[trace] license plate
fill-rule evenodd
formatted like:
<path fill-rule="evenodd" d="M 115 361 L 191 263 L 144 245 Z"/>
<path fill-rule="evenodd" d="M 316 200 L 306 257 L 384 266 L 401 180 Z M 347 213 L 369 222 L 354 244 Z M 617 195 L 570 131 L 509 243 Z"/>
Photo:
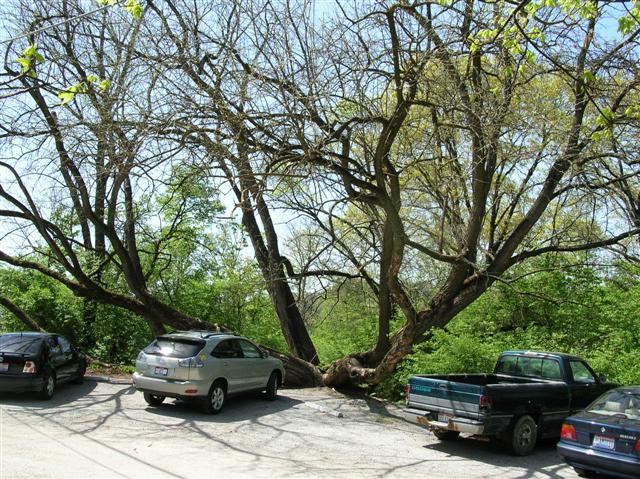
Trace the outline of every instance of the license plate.
<path fill-rule="evenodd" d="M 168 372 L 168 369 L 166 368 L 159 367 L 155 367 L 154 374 L 157 375 L 163 376 L 167 376 Z"/>
<path fill-rule="evenodd" d="M 453 416 L 452 414 L 444 413 L 438 413 L 438 422 L 441 422 L 448 423 L 449 421 Z"/>
<path fill-rule="evenodd" d="M 7 363 L 0 363 L 0 371 L 8 371 L 9 367 L 9 364 Z"/>
<path fill-rule="evenodd" d="M 596 447 L 604 449 L 613 450 L 615 447 L 615 439 L 610 437 L 595 435 L 593 439 L 593 447 Z"/>

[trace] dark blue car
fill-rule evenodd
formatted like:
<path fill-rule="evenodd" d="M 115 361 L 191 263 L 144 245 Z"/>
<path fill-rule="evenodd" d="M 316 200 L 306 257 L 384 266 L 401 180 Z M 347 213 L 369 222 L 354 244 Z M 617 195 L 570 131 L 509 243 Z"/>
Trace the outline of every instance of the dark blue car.
<path fill-rule="evenodd" d="M 594 472 L 627 479 L 640 479 L 640 386 L 614 388 L 602 395 L 580 413 L 566 419 L 561 429 L 561 439 L 557 447 L 560 457 L 575 469 L 578 475 L 585 477 Z"/>

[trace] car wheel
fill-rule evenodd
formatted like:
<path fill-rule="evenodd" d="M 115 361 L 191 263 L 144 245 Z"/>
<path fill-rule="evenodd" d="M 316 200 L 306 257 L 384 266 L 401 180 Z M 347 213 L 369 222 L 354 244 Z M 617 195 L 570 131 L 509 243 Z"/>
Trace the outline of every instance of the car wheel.
<path fill-rule="evenodd" d="M 56 381 L 55 375 L 48 371 L 44 373 L 43 380 L 43 385 L 41 390 L 39 391 L 38 396 L 41 399 L 46 400 L 50 400 L 53 396 L 55 391 Z"/>
<path fill-rule="evenodd" d="M 442 441 L 452 440 L 456 440 L 459 436 L 460 432 L 456 431 L 452 431 L 444 429 L 435 429 L 432 431 L 436 438 L 437 438 Z"/>
<path fill-rule="evenodd" d="M 84 376 L 86 372 L 86 362 L 83 361 L 80 365 L 75 377 L 74 376 L 73 383 L 76 384 L 82 384 L 84 381 Z"/>
<path fill-rule="evenodd" d="M 206 413 L 211 414 L 218 414 L 223 408 L 226 401 L 226 387 L 222 381 L 215 381 L 212 386 L 207 397 L 205 398 L 203 408 Z"/>
<path fill-rule="evenodd" d="M 537 439 L 537 425 L 531 416 L 527 415 L 519 417 L 512 428 L 508 443 L 509 448 L 514 455 L 522 456 L 530 454 L 535 447 Z"/>
<path fill-rule="evenodd" d="M 149 393 L 145 392 L 144 394 L 143 392 L 144 399 L 147 403 L 148 404 L 153 406 L 157 406 L 161 405 L 164 401 L 165 400 L 165 396 L 160 395 L 156 395 Z"/>
<path fill-rule="evenodd" d="M 273 372 L 269 378 L 267 385 L 266 390 L 265 398 L 270 401 L 274 401 L 277 397 L 278 389 L 278 377 L 277 373 Z"/>

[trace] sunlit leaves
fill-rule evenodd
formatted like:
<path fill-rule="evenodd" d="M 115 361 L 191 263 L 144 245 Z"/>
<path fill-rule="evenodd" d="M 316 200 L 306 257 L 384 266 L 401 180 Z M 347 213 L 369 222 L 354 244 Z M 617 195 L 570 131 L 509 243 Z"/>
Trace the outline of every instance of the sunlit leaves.
<path fill-rule="evenodd" d="M 621 34 L 626 35 L 630 34 L 637 29 L 640 25 L 640 2 L 635 2 L 634 8 L 630 9 L 628 14 L 618 19 L 618 30 Z"/>
<path fill-rule="evenodd" d="M 137 0 L 125 0 L 123 3 L 119 0 L 95 0 L 99 4 L 109 6 L 114 6 L 122 3 L 122 8 L 129 13 L 136 19 L 140 19 L 142 17 L 143 9 L 139 1 Z"/>
<path fill-rule="evenodd" d="M 78 83 L 60 92 L 57 96 L 61 101 L 61 105 L 65 105 L 74 99 L 76 95 L 87 93 L 89 89 L 89 84 L 96 84 L 99 91 L 106 91 L 110 86 L 110 81 L 106 79 L 101 79 L 95 75 L 89 75 L 86 80 Z"/>
<path fill-rule="evenodd" d="M 32 44 L 24 50 L 21 57 L 16 60 L 20 65 L 22 74 L 27 74 L 29 77 L 36 78 L 35 65 L 44 61 L 43 56 L 37 52 L 36 45 Z"/>

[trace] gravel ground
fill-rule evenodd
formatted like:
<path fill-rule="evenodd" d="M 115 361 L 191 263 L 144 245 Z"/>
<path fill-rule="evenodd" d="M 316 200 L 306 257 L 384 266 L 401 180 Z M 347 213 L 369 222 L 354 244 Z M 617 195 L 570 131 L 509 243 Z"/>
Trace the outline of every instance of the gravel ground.
<path fill-rule="evenodd" d="M 426 430 L 402 420 L 398 407 L 373 400 L 352 399 L 325 388 L 280 391 L 280 397 L 274 402 L 265 401 L 256 395 L 230 399 L 221 415 L 205 416 L 194 405 L 171 400 L 157 408 L 147 406 L 142 397 L 129 384 L 113 384 L 90 380 L 81 385 L 65 385 L 58 390 L 54 399 L 48 402 L 36 400 L 27 395 L 0 395 L 0 478 L 143 478 L 234 478 L 238 477 L 337 478 L 416 477 L 435 478 L 576 478 L 573 470 L 559 461 L 553 443 L 542 443 L 530 457 L 512 457 L 494 445 L 469 438 L 440 443 Z"/>

